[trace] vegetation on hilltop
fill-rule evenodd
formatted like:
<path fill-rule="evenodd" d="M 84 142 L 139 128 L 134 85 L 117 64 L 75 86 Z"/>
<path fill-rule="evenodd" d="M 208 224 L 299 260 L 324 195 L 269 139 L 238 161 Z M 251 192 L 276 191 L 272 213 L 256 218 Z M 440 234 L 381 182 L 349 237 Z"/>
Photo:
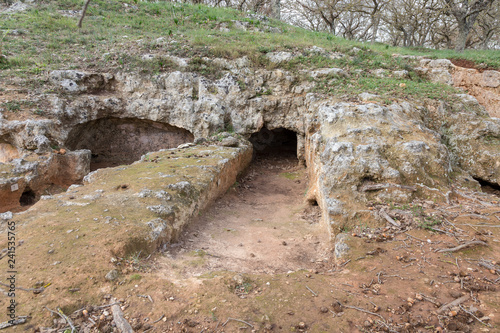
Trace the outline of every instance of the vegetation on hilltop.
<path fill-rule="evenodd" d="M 83 0 L 62 0 L 58 1 L 44 1 L 25 11 L 1 15 L 0 29 L 6 35 L 0 47 L 8 59 L 0 64 L 0 78 L 20 77 L 36 85 L 45 82 L 49 71 L 57 69 L 76 69 L 94 71 L 133 71 L 155 73 L 177 69 L 175 64 L 161 56 L 166 54 L 193 59 L 188 69 L 208 73 L 211 65 L 203 61 L 202 57 L 217 57 L 231 59 L 247 56 L 255 66 L 278 67 L 293 71 L 329 67 L 366 70 L 382 68 L 390 70 L 409 70 L 409 78 L 402 81 L 394 79 L 381 81 L 367 74 L 357 74 L 342 86 L 357 91 L 372 91 L 376 93 L 389 93 L 395 96 L 432 97 L 444 89 L 450 91 L 450 87 L 437 87 L 413 74 L 410 60 L 394 58 L 392 54 L 423 55 L 432 58 L 463 58 L 495 68 L 500 68 L 500 53 L 493 51 L 467 51 L 459 54 L 452 51 L 393 47 L 379 43 L 366 43 L 347 40 L 327 33 L 311 31 L 258 15 L 226 8 L 220 8 L 171 2 L 96 0 L 91 1 L 82 28 L 78 29 L 77 24 Z M 292 61 L 282 65 L 270 64 L 265 55 L 275 51 L 288 51 L 302 54 Z M 318 46 L 330 52 L 341 52 L 352 56 L 338 59 L 306 52 L 312 46 Z M 156 54 L 153 60 L 143 59 L 144 54 Z M 317 91 L 334 93 L 329 89 L 321 89 L 321 81 Z M 245 30 L 237 26 L 240 22 L 245 25 Z M 399 83 L 404 83 L 405 88 L 399 88 Z"/>

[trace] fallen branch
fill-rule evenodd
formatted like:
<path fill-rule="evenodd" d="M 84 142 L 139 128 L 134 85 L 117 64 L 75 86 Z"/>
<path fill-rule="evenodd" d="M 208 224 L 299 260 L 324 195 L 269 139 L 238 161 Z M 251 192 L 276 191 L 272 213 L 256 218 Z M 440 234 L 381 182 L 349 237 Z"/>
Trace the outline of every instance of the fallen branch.
<path fill-rule="evenodd" d="M 59 307 L 58 309 L 57 309 L 60 316 L 68 323 L 71 328 L 71 332 L 72 332 L 76 331 L 76 327 L 74 326 L 72 322 L 63 312 Z"/>
<path fill-rule="evenodd" d="M 455 189 L 455 193 L 456 193 L 464 198 L 471 200 L 485 206 L 490 206 L 488 207 L 494 206 L 494 205 L 487 202 L 482 201 L 476 198 L 466 195 L 466 194 L 459 191 Z"/>
<path fill-rule="evenodd" d="M 31 291 L 40 293 L 41 292 L 45 290 L 45 288 L 44 287 L 36 288 L 28 288 L 16 287 L 14 288 L 19 290 L 26 291 Z M 0 282 L 0 285 L 11 288 L 9 287 L 11 286 Z"/>
<path fill-rule="evenodd" d="M 158 319 L 153 322 L 153 324 L 154 324 L 162 320 L 165 316 L 163 313 L 162 316 Z"/>
<path fill-rule="evenodd" d="M 338 266 L 341 267 L 342 267 L 348 264 L 351 260 L 350 258 L 349 260 L 348 260 L 343 263 Z"/>
<path fill-rule="evenodd" d="M 494 271 L 498 274 L 500 274 L 500 269 L 499 269 L 494 265 L 491 264 L 484 260 L 479 260 L 478 265 Z"/>
<path fill-rule="evenodd" d="M 95 307 L 94 308 L 95 310 L 107 308 L 112 306 L 116 304 L 121 304 L 121 302 L 115 302 L 113 303 L 101 306 Z M 73 312 L 73 315 L 78 313 L 84 310 L 86 308 L 84 307 L 82 308 L 77 310 Z"/>
<path fill-rule="evenodd" d="M 251 324 L 245 321 L 238 319 L 232 318 L 228 318 L 222 325 L 224 328 L 226 324 L 230 321 L 235 321 L 243 323 L 251 327 L 252 328 L 253 328 L 255 327 Z"/>
<path fill-rule="evenodd" d="M 377 313 L 372 312 L 368 310 L 365 310 L 365 309 L 353 306 L 345 305 L 341 304 L 342 307 L 353 309 L 369 314 L 376 316 L 382 319 L 383 322 L 386 323 L 386 321 L 384 317 Z"/>
<path fill-rule="evenodd" d="M 431 297 L 425 295 L 421 293 L 420 294 L 424 300 L 425 300 L 433 304 L 437 307 L 440 307 L 442 304 L 438 302 L 434 299 Z"/>
<path fill-rule="evenodd" d="M 67 324 L 71 327 L 71 333 L 73 333 L 76 329 L 72 322 L 71 321 L 67 316 L 66 317 L 60 308 L 56 309 L 59 311 L 54 311 L 50 309 L 47 307 L 45 307 L 48 311 L 59 316 L 64 320 L 65 320 Z"/>
<path fill-rule="evenodd" d="M 455 300 L 440 307 L 437 311 L 438 314 L 441 314 L 447 310 L 462 303 L 466 301 L 470 298 L 470 295 L 468 294 L 456 299 Z"/>
<path fill-rule="evenodd" d="M 386 221 L 397 227 L 400 227 L 401 225 L 401 223 L 397 221 L 396 221 L 389 216 L 385 211 L 385 210 L 381 209 L 379 213 Z"/>
<path fill-rule="evenodd" d="M 471 312 L 466 310 L 462 305 L 459 305 L 460 309 L 461 309 L 466 313 L 470 315 L 477 320 L 482 324 L 489 327 L 492 327 L 491 324 L 483 322 L 483 321 L 476 316 Z"/>
<path fill-rule="evenodd" d="M 305 287 L 316 297 L 319 295 L 312 290 L 312 289 L 307 286 Z"/>
<path fill-rule="evenodd" d="M 465 217 L 469 217 L 473 218 L 484 219 L 490 221 L 491 219 L 489 217 L 477 214 L 463 214 L 458 216 L 455 218 Z"/>
<path fill-rule="evenodd" d="M 2 323 L 0 323 L 0 329 L 8 328 L 9 327 L 26 323 L 26 322 L 29 317 L 27 316 L 20 316 L 16 319 L 11 321 L 7 321 Z"/>
<path fill-rule="evenodd" d="M 132 333 L 134 332 L 131 326 L 126 320 L 122 311 L 119 305 L 115 304 L 111 306 L 111 309 L 113 314 L 113 318 L 117 328 L 120 333 Z"/>
<path fill-rule="evenodd" d="M 460 250 L 466 248 L 473 246 L 478 245 L 488 246 L 488 244 L 484 242 L 480 241 L 473 241 L 466 243 L 452 248 L 442 249 L 441 249 L 435 252 L 441 253 L 446 252 L 455 252 Z"/>

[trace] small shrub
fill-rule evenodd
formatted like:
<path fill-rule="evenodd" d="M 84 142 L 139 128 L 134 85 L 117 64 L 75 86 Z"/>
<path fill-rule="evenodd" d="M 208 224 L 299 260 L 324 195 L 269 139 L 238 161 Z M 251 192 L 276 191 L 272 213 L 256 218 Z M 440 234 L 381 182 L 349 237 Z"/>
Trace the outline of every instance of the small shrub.
<path fill-rule="evenodd" d="M 142 279 L 142 276 L 139 274 L 132 274 L 130 277 L 130 281 L 137 281 Z"/>

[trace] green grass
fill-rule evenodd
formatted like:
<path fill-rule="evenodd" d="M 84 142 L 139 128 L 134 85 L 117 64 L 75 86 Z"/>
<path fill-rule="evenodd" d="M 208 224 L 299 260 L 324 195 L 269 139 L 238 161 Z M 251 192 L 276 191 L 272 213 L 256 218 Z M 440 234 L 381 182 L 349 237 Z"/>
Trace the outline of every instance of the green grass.
<path fill-rule="evenodd" d="M 418 78 L 411 70 L 414 64 L 409 60 L 393 57 L 393 53 L 419 55 L 435 58 L 463 58 L 486 64 L 491 67 L 500 68 L 500 51 L 467 51 L 459 54 L 449 50 L 441 51 L 419 48 L 397 48 L 378 43 L 365 43 L 346 40 L 326 33 L 315 32 L 291 26 L 275 20 L 260 21 L 236 10 L 178 3 L 123 0 L 97 0 L 91 1 L 81 30 L 76 27 L 78 17 L 65 17 L 64 10 L 82 10 L 83 0 L 43 1 L 27 11 L 8 15 L 1 15 L 0 22 L 1 49 L 8 59 L 0 64 L 0 78 L 20 77 L 32 82 L 45 82 L 47 72 L 56 69 L 77 69 L 93 71 L 134 71 L 153 74 L 180 69 L 166 58 L 166 54 L 190 58 L 189 66 L 184 70 L 197 72 L 209 78 L 219 78 L 224 74 L 221 69 L 206 61 L 202 57 L 220 57 L 232 59 L 247 55 L 255 67 L 280 68 L 295 72 L 304 69 L 339 67 L 348 70 L 349 78 L 332 78 L 318 81 L 316 92 L 339 95 L 351 95 L 365 91 L 380 94 L 388 101 L 394 98 L 419 97 L 424 96 L 435 98 L 442 96 L 443 88 L 447 95 L 456 92 L 450 88 L 429 83 Z M 410 78 L 405 80 L 393 78 L 378 79 L 365 73 L 353 75 L 356 70 L 365 69 L 410 70 Z M 303 53 L 290 62 L 278 65 L 269 63 L 264 54 L 274 51 L 290 51 Z M 349 55 L 341 59 L 331 59 L 327 56 L 307 53 L 306 48 L 317 46 L 331 52 L 339 52 Z M 233 20 L 248 22 L 248 30 L 237 29 Z M 142 60 L 144 53 L 157 55 L 153 60 Z M 282 33 L 269 32 L 277 27 Z M 23 32 L 19 34 L 6 33 L 14 30 Z M 399 87 L 399 83 L 406 83 L 406 88 Z M 220 30 L 224 26 L 231 30 L 227 31 Z M 353 47 L 357 47 L 360 51 L 354 52 Z"/>
<path fill-rule="evenodd" d="M 20 103 L 16 101 L 10 101 L 12 102 L 7 102 L 0 104 L 0 106 L 4 108 L 9 111 L 14 112 L 20 111 L 21 107 L 21 103 Z"/>
<path fill-rule="evenodd" d="M 457 94 L 459 91 L 452 87 L 442 84 L 433 83 L 429 81 L 416 77 L 412 79 L 405 79 L 390 77 L 379 78 L 367 73 L 357 75 L 353 74 L 343 77 L 328 77 L 320 80 L 316 80 L 315 92 L 329 94 L 334 94 L 338 96 L 347 98 L 351 96 L 366 92 L 377 94 L 385 103 L 389 104 L 394 101 L 402 99 L 415 100 L 421 100 L 425 98 L 438 99 L 453 99 L 453 94 Z"/>
<path fill-rule="evenodd" d="M 142 276 L 139 274 L 132 274 L 130 277 L 130 281 L 138 281 L 142 279 Z"/>

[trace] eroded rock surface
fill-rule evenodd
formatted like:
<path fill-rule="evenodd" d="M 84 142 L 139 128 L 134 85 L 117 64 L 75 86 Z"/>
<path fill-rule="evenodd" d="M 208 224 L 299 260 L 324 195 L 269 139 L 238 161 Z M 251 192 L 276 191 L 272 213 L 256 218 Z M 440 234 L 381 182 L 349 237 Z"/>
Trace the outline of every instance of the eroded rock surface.
<path fill-rule="evenodd" d="M 478 184 L 473 178 L 495 183 L 499 181 L 498 171 L 500 139 L 499 120 L 489 116 L 473 97 L 466 95 L 456 96 L 456 103 L 450 105 L 428 102 L 419 105 L 402 102 L 384 105 L 371 96 L 360 97 L 360 102 L 339 102 L 333 98 L 310 92 L 314 85 L 299 74 L 280 69 L 270 70 L 249 68 L 246 57 L 235 60 L 213 59 L 224 71 L 219 79 L 210 79 L 195 73 L 177 71 L 159 74 L 153 78 L 127 73 L 106 74 L 57 71 L 51 74 L 52 83 L 58 88 L 64 87 L 65 80 L 72 80 L 79 86 L 71 95 L 53 94 L 39 97 L 49 105 L 42 120 L 8 121 L 3 119 L 0 124 L 0 137 L 20 151 L 29 150 L 46 151 L 48 147 L 55 145 L 67 148 L 90 148 L 95 156 L 108 149 L 111 155 L 116 151 L 86 132 L 86 124 L 132 121 L 158 125 L 184 135 L 182 140 L 200 142 L 213 134 L 230 129 L 240 136 L 248 138 L 262 130 L 282 129 L 296 133 L 297 156 L 308 165 L 310 177 L 309 199 L 317 201 L 322 208 L 324 224 L 333 237 L 360 216 L 377 217 L 363 207 L 368 202 L 407 202 L 416 197 L 431 197 L 437 200 L 448 200 L 452 182 L 477 188 Z M 448 60 L 421 60 L 421 73 L 436 82 L 450 83 L 455 68 Z M 326 74 L 349 75 L 341 69 L 326 69 L 315 72 L 315 76 Z M 293 54 L 269 54 L 277 62 L 288 61 L 293 58 Z M 232 147 L 237 145 L 236 141 L 220 136 L 224 146 Z M 142 136 L 132 131 L 130 142 L 141 141 Z M 368 191 L 366 185 L 380 184 L 380 188 Z M 154 148 L 146 144 L 145 151 Z M 129 145 L 130 151 L 135 151 L 134 145 Z"/>
<path fill-rule="evenodd" d="M 439 59 L 433 60 L 427 59 L 423 59 L 419 61 L 421 66 L 416 68 L 416 72 L 434 82 L 441 83 L 454 86 L 475 97 L 479 103 L 483 106 L 491 117 L 500 117 L 500 72 L 495 70 L 480 70 L 455 66 L 452 62 L 446 59 Z"/>

